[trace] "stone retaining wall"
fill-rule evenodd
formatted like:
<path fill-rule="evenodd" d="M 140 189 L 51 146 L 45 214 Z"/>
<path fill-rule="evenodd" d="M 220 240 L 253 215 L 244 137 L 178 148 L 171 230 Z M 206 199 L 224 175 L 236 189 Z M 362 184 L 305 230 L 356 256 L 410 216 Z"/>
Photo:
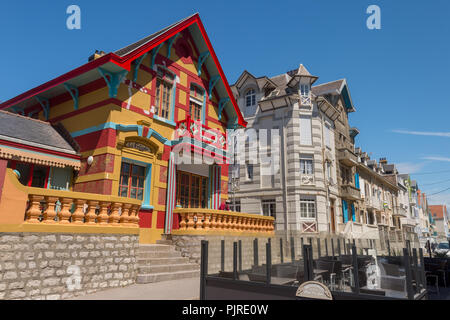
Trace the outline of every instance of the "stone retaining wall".
<path fill-rule="evenodd" d="M 135 283 L 137 272 L 136 254 L 138 246 L 138 235 L 108 234 L 93 234 L 35 233 L 0 233 L 0 299 L 64 299 L 87 294 L 110 288 L 125 286 Z"/>

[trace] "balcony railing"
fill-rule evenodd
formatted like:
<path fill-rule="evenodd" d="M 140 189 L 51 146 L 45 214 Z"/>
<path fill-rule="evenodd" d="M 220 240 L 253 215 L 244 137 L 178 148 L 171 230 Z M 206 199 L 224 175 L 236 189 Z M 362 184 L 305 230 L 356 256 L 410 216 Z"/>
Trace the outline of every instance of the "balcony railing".
<path fill-rule="evenodd" d="M 361 199 L 360 189 L 357 188 L 349 184 L 345 184 L 341 186 L 341 197 L 345 199 L 357 200 Z"/>
<path fill-rule="evenodd" d="M 19 224 L 24 226 L 34 228 L 39 225 L 46 226 L 54 225 L 58 226 L 78 226 L 123 227 L 122 232 L 128 232 L 126 228 L 139 228 L 138 214 L 142 200 L 106 195 L 48 189 L 24 186 L 19 182 L 18 177 L 11 169 L 7 169 L 1 201 L 3 208 L 7 213 L 0 218 L 0 224 L 13 225 Z"/>
<path fill-rule="evenodd" d="M 407 210 L 402 206 L 395 206 L 395 209 L 393 215 L 396 216 L 403 217 L 407 217 Z"/>
<path fill-rule="evenodd" d="M 358 160 L 358 159 L 354 152 L 348 148 L 341 148 L 337 149 L 337 154 L 338 160 L 342 163 L 347 166 L 354 166 L 357 164 Z"/>
<path fill-rule="evenodd" d="M 38 224 L 85 225 L 103 225 L 125 227 L 138 227 L 139 218 L 138 215 L 141 201 L 126 198 L 84 193 L 34 188 L 29 188 L 29 205 L 25 215 L 25 222 Z"/>
<path fill-rule="evenodd" d="M 227 140 L 226 135 L 217 129 L 211 128 L 201 123 L 201 121 L 190 119 L 192 118 L 188 115 L 186 119 L 176 122 L 175 139 L 179 139 L 185 137 L 189 137 L 220 149 L 226 150 Z"/>
<path fill-rule="evenodd" d="M 174 213 L 180 214 L 179 230 L 173 230 L 174 234 L 219 234 L 223 232 L 228 233 L 241 233 L 239 232 L 251 233 L 272 234 L 274 231 L 274 218 L 272 217 L 260 215 L 226 211 L 209 209 L 193 208 L 175 208 Z"/>

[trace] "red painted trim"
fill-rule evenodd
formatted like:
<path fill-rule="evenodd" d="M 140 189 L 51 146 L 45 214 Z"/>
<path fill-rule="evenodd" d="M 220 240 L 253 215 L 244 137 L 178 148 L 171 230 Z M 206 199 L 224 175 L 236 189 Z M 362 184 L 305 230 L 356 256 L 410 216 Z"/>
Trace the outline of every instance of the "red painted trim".
<path fill-rule="evenodd" d="M 44 188 L 47 188 L 49 178 L 50 168 L 51 167 L 47 167 L 46 177 L 45 179 Z"/>
<path fill-rule="evenodd" d="M 96 68 L 104 64 L 109 62 L 113 62 L 120 65 L 119 61 L 118 56 L 113 53 L 109 53 L 97 59 L 87 63 L 60 76 L 43 84 L 13 98 L 1 104 L 0 105 L 0 110 L 10 107 L 25 100 L 38 94 L 48 90 L 73 78 Z M 129 69 L 130 62 L 122 63 L 123 66 L 128 65 L 128 71 Z"/>
<path fill-rule="evenodd" d="M 31 164 L 30 166 L 29 177 L 28 181 L 27 186 L 31 187 L 32 183 L 33 175 L 34 168 L 34 164 Z"/>
<path fill-rule="evenodd" d="M 212 58 L 218 70 L 230 99 L 233 105 L 238 118 L 238 123 L 245 127 L 247 123 L 244 119 L 235 100 L 224 73 L 198 14 L 195 14 L 190 18 L 182 22 L 178 25 L 163 33 L 151 41 L 122 57 L 113 53 L 109 53 L 99 58 L 81 66 L 63 75 L 45 83 L 18 96 L 0 104 L 0 109 L 5 109 L 36 95 L 50 89 L 71 79 L 84 73 L 94 69 L 106 63 L 111 62 L 129 71 L 131 68 L 131 62 L 142 55 L 170 38 L 176 34 L 186 29 L 195 23 L 197 24 L 206 44 Z"/>
<path fill-rule="evenodd" d="M 11 169 L 14 170 L 16 169 L 17 161 L 15 160 L 11 160 Z"/>
<path fill-rule="evenodd" d="M 22 149 L 34 151 L 49 154 L 60 156 L 73 159 L 80 160 L 81 158 L 79 155 L 69 154 L 61 152 L 46 149 L 38 147 L 31 146 L 15 142 L 0 139 L 0 144 L 2 145 L 14 147 Z"/>

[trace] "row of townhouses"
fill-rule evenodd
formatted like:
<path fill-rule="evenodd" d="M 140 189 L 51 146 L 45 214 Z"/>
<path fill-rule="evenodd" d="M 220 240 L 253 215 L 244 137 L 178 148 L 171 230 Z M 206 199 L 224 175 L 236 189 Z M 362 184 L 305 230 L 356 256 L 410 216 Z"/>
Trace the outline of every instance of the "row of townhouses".
<path fill-rule="evenodd" d="M 368 153 L 355 146 L 355 139 L 359 132 L 358 128 L 350 126 L 349 115 L 355 111 L 348 84 L 345 78 L 315 86 L 318 77 L 310 74 L 304 66 L 273 77 L 262 76 L 257 77 L 245 70 L 232 87 L 236 100 L 247 124 L 245 150 L 246 160 L 232 164 L 229 185 L 232 210 L 266 215 L 275 217 L 276 230 L 292 236 L 303 235 L 315 235 L 324 236 L 335 234 L 348 238 L 373 240 L 378 242 L 383 250 L 389 242 L 403 244 L 408 240 L 423 247 L 427 240 L 437 236 L 433 228 L 431 213 L 426 196 L 408 174 L 399 174 L 395 164 L 391 164 L 384 158 L 377 160 L 371 159 Z M 440 206 L 443 233 L 440 238 L 445 239 L 448 232 L 447 211 Z M 277 165 L 274 170 L 267 170 L 271 165 L 265 158 L 270 158 Z M 251 153 L 257 148 L 260 153 Z"/>

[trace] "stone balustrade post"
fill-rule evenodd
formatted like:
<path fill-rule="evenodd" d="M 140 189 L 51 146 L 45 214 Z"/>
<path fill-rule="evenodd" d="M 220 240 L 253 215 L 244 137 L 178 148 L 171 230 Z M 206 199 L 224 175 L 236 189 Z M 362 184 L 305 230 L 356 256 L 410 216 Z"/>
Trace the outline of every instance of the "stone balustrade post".
<path fill-rule="evenodd" d="M 44 196 L 33 195 L 29 195 L 29 207 L 27 211 L 26 212 L 26 219 L 28 223 L 40 223 L 39 218 L 41 214 L 40 203 L 43 199 L 44 201 Z"/>
<path fill-rule="evenodd" d="M 113 202 L 111 205 L 111 213 L 108 221 L 110 225 L 117 226 L 119 225 L 120 216 L 119 213 L 119 209 L 120 209 L 122 204 L 118 202 Z"/>
<path fill-rule="evenodd" d="M 96 212 L 95 214 L 96 209 L 99 204 L 99 201 L 95 201 L 91 200 L 89 201 L 88 202 L 88 207 L 87 211 L 85 215 L 85 222 L 88 224 L 94 224 L 96 223 L 95 220 L 97 217 Z"/>
<path fill-rule="evenodd" d="M 61 208 L 60 212 L 58 213 L 59 221 L 60 224 L 68 224 L 71 222 L 69 221 L 72 215 L 70 211 L 73 201 L 71 198 L 62 197 L 64 198 L 60 198 Z"/>
<path fill-rule="evenodd" d="M 44 213 L 42 222 L 48 224 L 54 224 L 57 222 L 54 220 L 57 215 L 56 209 L 57 205 L 58 197 L 54 197 L 48 196 L 45 199 L 47 203 L 47 208 Z"/>
<path fill-rule="evenodd" d="M 126 226 L 130 226 L 131 224 L 130 210 L 132 206 L 132 205 L 128 203 L 124 203 L 122 207 L 122 213 L 119 221 L 121 225 Z"/>
<path fill-rule="evenodd" d="M 84 220 L 84 213 L 83 211 L 84 205 L 86 201 L 81 199 L 73 199 L 73 203 L 75 206 L 75 210 L 72 215 L 72 223 L 77 224 L 82 224 L 84 223 L 83 218 Z"/>
<path fill-rule="evenodd" d="M 97 218 L 99 224 L 104 225 L 108 224 L 109 215 L 108 214 L 108 207 L 112 204 L 109 202 L 102 202 L 104 201 L 100 202 L 100 212 Z"/>

